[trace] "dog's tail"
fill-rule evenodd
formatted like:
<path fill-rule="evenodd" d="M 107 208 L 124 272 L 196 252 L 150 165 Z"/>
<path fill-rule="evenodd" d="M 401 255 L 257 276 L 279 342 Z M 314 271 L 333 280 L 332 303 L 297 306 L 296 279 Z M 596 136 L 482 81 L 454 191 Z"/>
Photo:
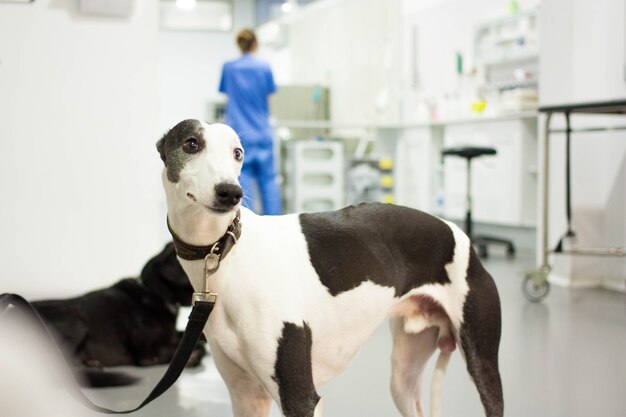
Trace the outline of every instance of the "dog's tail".
<path fill-rule="evenodd" d="M 451 354 L 451 352 L 441 350 L 438 357 L 432 379 L 431 385 L 430 414 L 431 417 L 441 417 L 442 384 Z"/>
<path fill-rule="evenodd" d="M 121 372 L 112 372 L 98 369 L 84 368 L 74 369 L 75 376 L 81 386 L 94 388 L 115 387 L 132 385 L 138 382 L 140 378 Z"/>

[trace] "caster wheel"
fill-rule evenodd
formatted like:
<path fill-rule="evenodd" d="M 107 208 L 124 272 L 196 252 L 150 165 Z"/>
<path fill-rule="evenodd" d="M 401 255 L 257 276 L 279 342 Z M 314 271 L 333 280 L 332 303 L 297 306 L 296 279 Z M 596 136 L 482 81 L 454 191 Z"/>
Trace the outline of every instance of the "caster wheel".
<path fill-rule="evenodd" d="M 489 258 L 489 254 L 486 245 L 478 245 L 478 255 L 481 259 L 485 259 Z"/>
<path fill-rule="evenodd" d="M 545 298 L 549 292 L 550 285 L 547 279 L 547 274 L 541 271 L 533 271 L 535 272 L 530 272 L 525 275 L 522 285 L 522 291 L 524 295 L 529 301 L 538 302 Z"/>

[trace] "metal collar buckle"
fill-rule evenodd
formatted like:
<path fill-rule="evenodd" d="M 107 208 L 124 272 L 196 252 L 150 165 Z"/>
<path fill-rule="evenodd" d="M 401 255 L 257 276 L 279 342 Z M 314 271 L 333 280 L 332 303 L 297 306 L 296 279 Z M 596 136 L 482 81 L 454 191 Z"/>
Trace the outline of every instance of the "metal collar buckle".
<path fill-rule="evenodd" d="M 216 242 L 211 249 L 210 253 L 205 256 L 204 263 L 204 292 L 193 292 L 192 305 L 194 305 L 198 302 L 210 302 L 215 303 L 217 299 L 217 293 L 211 292 L 209 288 L 209 278 L 219 269 L 220 255 L 216 253 L 219 249 L 218 245 L 220 242 Z"/>
<path fill-rule="evenodd" d="M 194 305 L 195 306 L 197 302 L 206 302 L 215 303 L 217 299 L 218 294 L 217 293 L 209 292 L 194 292 L 193 294 L 192 301 L 192 305 Z"/>

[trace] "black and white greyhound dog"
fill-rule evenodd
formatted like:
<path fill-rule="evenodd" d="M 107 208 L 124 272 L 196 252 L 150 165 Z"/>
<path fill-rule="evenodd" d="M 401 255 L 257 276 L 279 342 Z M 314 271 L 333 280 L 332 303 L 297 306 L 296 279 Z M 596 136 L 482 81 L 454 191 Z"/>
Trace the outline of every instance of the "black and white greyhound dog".
<path fill-rule="evenodd" d="M 422 376 L 426 361 L 440 348 L 431 388 L 431 416 L 440 416 L 441 383 L 450 354 L 458 345 L 488 417 L 503 416 L 503 398 L 498 363 L 498 351 L 501 331 L 500 300 L 493 279 L 482 266 L 467 236 L 454 224 L 413 209 L 393 205 L 363 204 L 330 212 L 276 216 L 258 216 L 241 206 L 242 192 L 238 182 L 244 154 L 238 135 L 229 126 L 186 119 L 175 126 L 156 144 L 164 165 L 163 180 L 168 206 L 168 222 L 175 239 L 180 262 L 197 292 L 207 287 L 219 295 L 205 331 L 217 367 L 229 389 L 234 417 L 267 417 L 273 399 L 286 417 L 322 417 L 322 402 L 315 389 L 341 372 L 382 322 L 390 316 L 393 341 L 391 388 L 393 399 L 403 417 L 423 417 L 420 396 Z M 205 280 L 205 261 L 182 255 L 195 247 L 212 247 L 214 242 L 229 242 L 229 252 L 222 253 L 217 270 Z"/>

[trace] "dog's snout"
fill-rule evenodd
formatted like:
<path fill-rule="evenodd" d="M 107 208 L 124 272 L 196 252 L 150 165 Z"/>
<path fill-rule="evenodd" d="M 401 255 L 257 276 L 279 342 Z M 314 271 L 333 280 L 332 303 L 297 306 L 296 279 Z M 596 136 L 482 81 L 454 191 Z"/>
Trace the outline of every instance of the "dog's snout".
<path fill-rule="evenodd" d="M 215 191 L 217 202 L 221 205 L 229 207 L 234 206 L 240 202 L 243 196 L 242 188 L 238 185 L 230 183 L 220 183 L 215 186 Z"/>

